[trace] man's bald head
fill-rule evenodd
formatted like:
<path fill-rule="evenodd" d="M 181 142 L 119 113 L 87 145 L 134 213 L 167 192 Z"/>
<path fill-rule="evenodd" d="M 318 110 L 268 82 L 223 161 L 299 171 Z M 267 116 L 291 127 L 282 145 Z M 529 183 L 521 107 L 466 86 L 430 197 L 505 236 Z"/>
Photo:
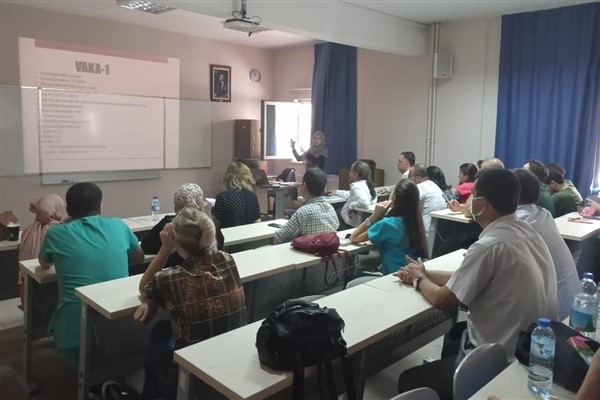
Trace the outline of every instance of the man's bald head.
<path fill-rule="evenodd" d="M 488 169 L 505 169 L 505 167 L 503 163 L 500 159 L 492 157 L 484 160 L 483 161 L 481 165 L 481 170 Z"/>

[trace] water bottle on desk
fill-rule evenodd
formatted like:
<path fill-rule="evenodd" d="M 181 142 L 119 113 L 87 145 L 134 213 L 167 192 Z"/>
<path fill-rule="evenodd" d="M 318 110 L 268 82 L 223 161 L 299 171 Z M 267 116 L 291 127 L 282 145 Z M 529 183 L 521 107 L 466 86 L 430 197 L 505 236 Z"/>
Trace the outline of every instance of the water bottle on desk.
<path fill-rule="evenodd" d="M 160 212 L 160 204 L 158 196 L 154 196 L 151 203 L 151 219 L 153 223 L 158 221 Z"/>
<path fill-rule="evenodd" d="M 599 309 L 599 304 L 597 294 L 597 288 L 594 282 L 594 277 L 592 273 L 584 273 L 581 283 L 581 291 L 574 296 L 571 308 L 569 325 L 574 329 L 587 337 L 595 338 L 596 333 L 597 317 Z"/>
<path fill-rule="evenodd" d="M 530 355 L 528 373 L 528 386 L 529 390 L 539 397 L 546 398 L 550 398 L 553 379 L 553 374 L 555 350 L 555 336 L 553 331 L 550 326 L 550 320 L 546 318 L 539 318 L 537 326 L 532 333 L 530 347 Z"/>

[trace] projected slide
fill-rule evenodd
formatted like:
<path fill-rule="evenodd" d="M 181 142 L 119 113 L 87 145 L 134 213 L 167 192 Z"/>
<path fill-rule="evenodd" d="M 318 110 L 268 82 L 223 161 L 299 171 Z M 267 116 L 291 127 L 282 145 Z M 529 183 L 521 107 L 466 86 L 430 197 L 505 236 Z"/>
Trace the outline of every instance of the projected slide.
<path fill-rule="evenodd" d="M 24 98 L 22 103 L 24 161 L 26 173 L 149 169 L 165 168 L 165 122 L 164 97 L 179 99 L 179 60 L 174 58 L 58 42 L 19 37 L 20 85 L 43 88 L 38 99 Z M 178 152 L 169 151 L 169 165 L 178 165 Z"/>

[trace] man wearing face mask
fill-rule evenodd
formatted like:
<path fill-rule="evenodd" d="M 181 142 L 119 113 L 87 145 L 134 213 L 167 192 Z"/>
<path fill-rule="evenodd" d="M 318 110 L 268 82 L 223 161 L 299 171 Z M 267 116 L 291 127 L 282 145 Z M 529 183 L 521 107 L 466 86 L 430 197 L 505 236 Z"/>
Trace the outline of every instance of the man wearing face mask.
<path fill-rule="evenodd" d="M 426 270 L 421 260 L 413 260 L 396 274 L 402 281 L 413 285 L 437 309 L 453 309 L 460 302 L 470 308 L 466 323 L 457 323 L 445 338 L 441 360 L 407 370 L 399 377 L 398 388 L 400 393 L 419 387 L 432 387 L 442 399 L 452 398 L 452 384 L 455 368 L 463 357 L 475 347 L 489 343 L 499 343 L 505 349 L 508 361 L 513 362 L 519 331 L 524 330 L 539 317 L 557 318 L 557 279 L 551 255 L 544 241 L 527 222 L 517 220 L 514 214 L 518 204 L 520 188 L 519 181 L 511 171 L 500 169 L 488 169 L 479 172 L 472 191 L 471 214 L 483 229 L 478 241 L 470 246 L 460 267 L 454 273 Z"/>

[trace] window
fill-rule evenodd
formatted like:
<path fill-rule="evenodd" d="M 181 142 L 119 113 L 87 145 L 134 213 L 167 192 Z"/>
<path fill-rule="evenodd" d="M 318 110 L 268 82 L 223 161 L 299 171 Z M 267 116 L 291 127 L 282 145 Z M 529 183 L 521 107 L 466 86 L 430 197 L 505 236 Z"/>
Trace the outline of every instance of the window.
<path fill-rule="evenodd" d="M 295 140 L 297 151 L 306 150 L 310 146 L 311 136 L 311 126 L 312 106 L 310 102 L 297 100 L 293 102 L 284 102 L 262 101 L 262 146 L 261 153 L 263 159 L 288 159 L 293 158 L 290 145 L 290 140 Z"/>

